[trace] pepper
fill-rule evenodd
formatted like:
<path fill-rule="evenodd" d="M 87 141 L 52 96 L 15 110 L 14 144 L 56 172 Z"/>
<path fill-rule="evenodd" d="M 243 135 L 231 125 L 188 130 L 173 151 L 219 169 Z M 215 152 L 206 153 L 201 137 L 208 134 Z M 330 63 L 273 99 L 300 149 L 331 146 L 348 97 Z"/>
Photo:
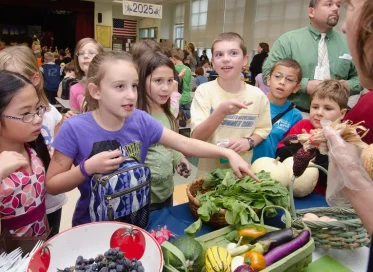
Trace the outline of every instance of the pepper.
<path fill-rule="evenodd" d="M 248 252 L 247 252 L 244 257 L 244 263 L 248 265 L 254 270 L 257 272 L 258 271 L 260 271 L 266 268 L 266 264 L 265 257 L 260 252 L 253 250 Z"/>
<path fill-rule="evenodd" d="M 238 231 L 238 237 L 242 239 L 241 243 L 244 244 L 250 243 L 250 241 L 267 233 L 265 227 L 261 225 L 249 224 L 250 225 L 245 225 L 241 227 L 240 228 Z"/>

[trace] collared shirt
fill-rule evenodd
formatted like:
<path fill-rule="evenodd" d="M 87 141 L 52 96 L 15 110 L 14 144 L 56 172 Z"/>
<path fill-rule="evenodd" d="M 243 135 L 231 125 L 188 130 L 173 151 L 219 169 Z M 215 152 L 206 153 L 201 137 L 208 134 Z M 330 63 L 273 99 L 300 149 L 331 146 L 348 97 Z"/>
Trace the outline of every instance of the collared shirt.
<path fill-rule="evenodd" d="M 318 64 L 318 45 L 321 37 L 321 33 L 310 25 L 307 27 L 288 32 L 279 37 L 273 46 L 263 68 L 263 78 L 265 82 L 272 66 L 278 61 L 285 58 L 293 58 L 299 62 L 303 71 L 302 88 L 298 93 L 289 97 L 289 100 L 299 107 L 306 109 L 310 109 L 310 99 L 306 91 L 307 82 L 314 79 L 315 69 Z M 362 89 L 359 83 L 356 69 L 352 61 L 345 37 L 343 33 L 334 30 L 330 30 L 326 35 L 331 79 L 346 80 L 350 88 L 351 95 L 360 93 Z"/>

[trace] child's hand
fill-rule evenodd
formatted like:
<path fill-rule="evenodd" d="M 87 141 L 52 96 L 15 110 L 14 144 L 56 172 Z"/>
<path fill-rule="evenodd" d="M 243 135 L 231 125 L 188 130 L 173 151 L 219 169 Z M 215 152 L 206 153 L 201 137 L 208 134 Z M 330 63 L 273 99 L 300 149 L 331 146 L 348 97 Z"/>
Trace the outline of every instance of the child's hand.
<path fill-rule="evenodd" d="M 248 175 L 258 182 L 260 182 L 260 180 L 256 176 L 250 169 L 248 163 L 243 160 L 242 157 L 235 152 L 234 151 L 230 151 L 228 156 L 227 157 L 227 158 L 234 173 L 238 178 L 240 178 L 244 177 L 242 176 L 247 174 Z"/>
<path fill-rule="evenodd" d="M 68 111 L 68 112 L 64 114 L 63 121 L 64 121 L 69 118 L 73 116 L 78 115 L 76 114 L 72 111 Z"/>
<path fill-rule="evenodd" d="M 178 75 L 178 76 L 181 80 L 186 74 L 186 69 L 182 69 Z"/>
<path fill-rule="evenodd" d="M 177 171 L 177 173 L 185 178 L 189 177 L 191 173 L 190 165 L 188 160 L 184 157 L 185 158 L 181 158 L 178 164 Z"/>
<path fill-rule="evenodd" d="M 0 155 L 0 176 L 1 180 L 5 178 L 17 170 L 21 168 L 27 167 L 29 163 L 25 157 L 19 153 L 12 151 L 3 151 Z"/>
<path fill-rule="evenodd" d="M 250 147 L 249 141 L 247 139 L 243 138 L 241 139 L 230 140 L 226 147 L 227 148 L 234 150 L 236 153 L 240 153 L 248 151 Z"/>
<path fill-rule="evenodd" d="M 120 165 L 124 160 L 123 155 L 122 157 L 122 152 L 118 150 L 113 150 L 115 151 L 105 151 L 95 155 L 89 159 L 85 162 L 85 169 L 88 174 L 92 175 L 97 173 L 104 174 L 112 172 L 118 169 Z"/>
<path fill-rule="evenodd" d="M 248 106 L 254 103 L 250 101 L 241 101 L 237 99 L 230 99 L 225 101 L 218 106 L 217 110 L 220 110 L 225 116 L 228 115 L 232 115 L 237 113 L 242 109 L 247 109 L 247 105 Z"/>

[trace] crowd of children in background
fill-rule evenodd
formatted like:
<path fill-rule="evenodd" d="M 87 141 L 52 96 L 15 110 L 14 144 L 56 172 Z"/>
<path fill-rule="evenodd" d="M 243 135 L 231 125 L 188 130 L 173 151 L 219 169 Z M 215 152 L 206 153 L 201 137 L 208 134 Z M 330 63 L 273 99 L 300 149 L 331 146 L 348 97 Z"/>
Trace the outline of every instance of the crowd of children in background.
<path fill-rule="evenodd" d="M 39 56 L 23 45 L 0 50 L 0 122 L 2 129 L 0 137 L 0 161 L 8 160 L 0 171 L 2 182 L 0 189 L 1 229 L 7 228 L 14 236 L 38 236 L 46 233 L 50 227 L 53 235 L 58 234 L 62 207 L 67 201 L 66 192 L 78 188 L 81 195 L 76 206 L 72 222 L 73 226 L 91 222 L 90 209 L 90 181 L 93 174 L 104 174 L 118 169 L 129 154 L 152 169 L 150 210 L 173 206 L 174 171 L 185 177 L 190 176 L 190 166 L 184 155 L 200 157 L 197 176 L 205 175 L 213 169 L 231 167 L 236 175 L 247 174 L 255 178 L 248 165 L 257 158 L 279 156 L 283 159 L 294 154 L 301 146 L 284 146 L 282 140 L 288 135 L 297 134 L 320 127 L 320 120 L 341 120 L 346 114 L 348 91 L 335 80 L 324 81 L 311 96 L 310 120 L 302 120 L 302 115 L 288 100 L 289 96 L 299 91 L 302 77 L 302 69 L 297 61 L 290 59 L 282 59 L 273 66 L 267 79 L 268 85 L 265 91 L 242 81 L 242 73 L 248 70 L 248 52 L 241 36 L 232 32 L 220 34 L 213 43 L 211 63 L 205 50 L 199 58 L 193 44 L 188 44 L 185 54 L 180 48 L 164 49 L 152 40 L 139 41 L 133 46 L 131 54 L 123 52 L 105 52 L 102 46 L 94 39 L 84 38 L 77 43 L 73 59 L 64 49 L 55 55 L 40 48 Z M 191 138 L 184 137 L 177 133 L 179 108 L 185 119 L 191 119 Z M 70 101 L 71 110 L 63 118 L 53 105 L 57 96 Z M 213 68 L 218 75 L 217 80 L 209 81 L 205 74 Z M 327 157 L 318 154 L 315 162 L 327 166 Z M 39 68 L 35 56 L 44 60 Z M 263 82 L 259 76 L 255 83 Z"/>

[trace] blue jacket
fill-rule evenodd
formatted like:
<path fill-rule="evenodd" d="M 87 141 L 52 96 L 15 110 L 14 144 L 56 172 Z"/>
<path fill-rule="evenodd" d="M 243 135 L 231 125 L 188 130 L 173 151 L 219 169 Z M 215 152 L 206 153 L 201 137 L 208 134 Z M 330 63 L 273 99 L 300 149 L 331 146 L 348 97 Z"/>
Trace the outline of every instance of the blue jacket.
<path fill-rule="evenodd" d="M 59 65 L 55 64 L 45 64 L 41 67 L 44 69 L 42 69 L 44 77 L 44 88 L 49 91 L 58 91 L 59 84 L 61 79 L 61 68 Z"/>

